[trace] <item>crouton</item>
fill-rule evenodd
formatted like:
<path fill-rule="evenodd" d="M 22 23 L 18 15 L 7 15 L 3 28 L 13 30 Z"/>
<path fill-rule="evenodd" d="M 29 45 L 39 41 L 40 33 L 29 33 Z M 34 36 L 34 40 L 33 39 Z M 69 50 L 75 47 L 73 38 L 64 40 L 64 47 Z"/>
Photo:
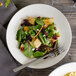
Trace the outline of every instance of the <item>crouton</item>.
<path fill-rule="evenodd" d="M 29 17 L 28 19 L 30 24 L 35 25 L 35 18 Z"/>
<path fill-rule="evenodd" d="M 54 18 L 51 18 L 49 19 L 51 23 L 54 23 Z"/>
<path fill-rule="evenodd" d="M 47 19 L 43 20 L 44 24 L 46 25 L 50 25 L 54 22 L 54 18 L 49 18 L 51 19 Z"/>
<path fill-rule="evenodd" d="M 36 40 L 35 37 L 32 41 L 31 43 L 30 41 L 31 46 L 36 47 L 34 48 L 38 48 L 41 44 L 41 41 L 37 38 Z"/>
<path fill-rule="evenodd" d="M 37 38 L 34 42 L 33 44 L 35 48 L 37 48 L 41 45 L 41 41 Z"/>
<path fill-rule="evenodd" d="M 29 31 L 29 27 L 27 26 L 25 26 L 24 29 L 24 31 Z"/>

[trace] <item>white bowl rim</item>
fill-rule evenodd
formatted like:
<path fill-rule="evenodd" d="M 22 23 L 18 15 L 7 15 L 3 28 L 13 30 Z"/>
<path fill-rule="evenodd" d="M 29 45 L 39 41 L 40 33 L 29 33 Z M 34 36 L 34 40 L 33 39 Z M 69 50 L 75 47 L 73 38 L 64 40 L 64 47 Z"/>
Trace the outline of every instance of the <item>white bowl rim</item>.
<path fill-rule="evenodd" d="M 53 73 L 61 68 L 63 68 L 65 66 L 76 65 L 76 62 L 71 62 L 69 63 L 70 62 L 66 63 L 58 67 L 51 72 L 48 76 L 52 76 Z M 76 70 L 74 70 L 70 69 L 72 70 L 67 72 L 67 73 L 71 72 L 76 71 Z"/>

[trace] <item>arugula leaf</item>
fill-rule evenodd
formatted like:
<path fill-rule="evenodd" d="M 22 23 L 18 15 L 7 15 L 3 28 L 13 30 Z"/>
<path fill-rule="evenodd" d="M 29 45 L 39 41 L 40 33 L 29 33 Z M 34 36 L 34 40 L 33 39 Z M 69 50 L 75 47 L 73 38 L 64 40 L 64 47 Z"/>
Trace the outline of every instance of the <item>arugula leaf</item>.
<path fill-rule="evenodd" d="M 40 25 L 44 25 L 44 21 L 43 23 L 42 19 L 36 18 L 36 23 Z"/>
<path fill-rule="evenodd" d="M 21 41 L 21 37 L 22 29 L 19 29 L 17 32 L 16 36 L 16 40 L 20 43 Z"/>
<path fill-rule="evenodd" d="M 43 52 L 37 51 L 33 54 L 35 58 L 38 58 L 43 56 L 45 54 Z"/>
<path fill-rule="evenodd" d="M 9 0 L 4 0 L 6 1 L 5 6 L 7 9 L 7 6 L 12 2 Z"/>
<path fill-rule="evenodd" d="M 30 58 L 33 57 L 33 53 L 32 48 L 33 48 L 28 42 L 26 43 L 25 43 L 24 47 L 24 51 L 23 52 L 25 56 Z"/>

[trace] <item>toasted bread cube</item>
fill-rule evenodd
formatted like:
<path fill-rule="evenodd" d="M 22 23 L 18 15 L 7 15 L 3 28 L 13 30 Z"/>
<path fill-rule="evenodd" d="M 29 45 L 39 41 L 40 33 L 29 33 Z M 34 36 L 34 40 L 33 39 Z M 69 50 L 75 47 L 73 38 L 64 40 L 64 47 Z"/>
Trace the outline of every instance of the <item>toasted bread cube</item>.
<path fill-rule="evenodd" d="M 30 24 L 35 25 L 35 18 L 29 17 L 28 19 Z"/>
<path fill-rule="evenodd" d="M 44 24 L 46 25 L 50 25 L 54 22 L 54 18 L 49 18 L 51 19 L 47 19 L 43 20 Z"/>
<path fill-rule="evenodd" d="M 34 47 L 37 48 L 41 45 L 41 41 L 37 38 L 34 42 Z"/>
<path fill-rule="evenodd" d="M 49 19 L 45 19 L 44 21 L 43 19 L 44 24 L 46 25 L 50 25 L 51 23 Z"/>
<path fill-rule="evenodd" d="M 53 23 L 54 23 L 54 18 L 50 18 L 50 22 Z"/>
<path fill-rule="evenodd" d="M 29 27 L 27 26 L 25 26 L 24 29 L 24 31 L 29 31 Z"/>

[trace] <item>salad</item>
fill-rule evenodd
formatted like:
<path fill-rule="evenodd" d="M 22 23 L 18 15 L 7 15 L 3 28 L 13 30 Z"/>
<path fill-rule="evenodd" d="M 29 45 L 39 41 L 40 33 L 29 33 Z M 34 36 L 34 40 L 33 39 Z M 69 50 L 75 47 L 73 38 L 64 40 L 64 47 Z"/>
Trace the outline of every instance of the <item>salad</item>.
<path fill-rule="evenodd" d="M 28 17 L 28 18 L 23 20 L 22 25 L 21 23 L 20 27 L 17 32 L 16 37 L 17 42 L 18 40 L 18 44 L 19 46 L 18 47 L 25 56 L 29 58 L 38 58 L 43 56 L 47 54 L 48 54 L 48 53 L 53 51 L 56 46 L 57 49 L 58 45 L 58 39 L 60 36 L 60 35 L 56 27 L 54 22 L 54 18 L 44 17 L 34 17 L 36 18 L 32 17 Z"/>
<path fill-rule="evenodd" d="M 71 72 L 64 75 L 65 76 L 76 76 L 76 70 L 75 72 Z"/>

